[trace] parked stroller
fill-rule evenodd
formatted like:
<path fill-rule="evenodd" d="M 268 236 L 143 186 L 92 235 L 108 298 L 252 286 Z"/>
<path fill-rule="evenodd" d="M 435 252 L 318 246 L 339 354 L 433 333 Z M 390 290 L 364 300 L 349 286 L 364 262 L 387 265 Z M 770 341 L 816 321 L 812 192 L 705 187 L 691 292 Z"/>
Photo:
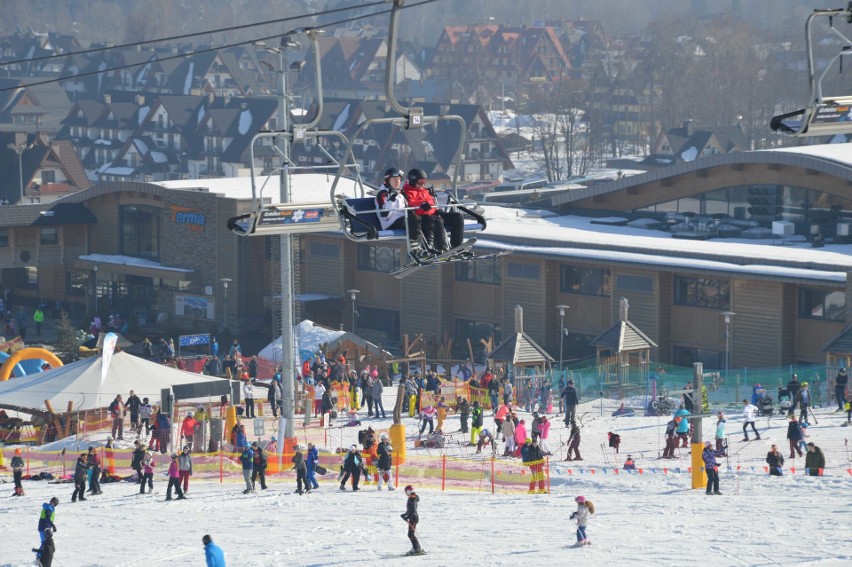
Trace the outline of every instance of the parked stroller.
<path fill-rule="evenodd" d="M 768 396 L 763 396 L 758 402 L 759 415 L 769 417 L 773 416 L 774 412 L 773 402 L 772 398 Z"/>
<path fill-rule="evenodd" d="M 793 402 L 791 399 L 789 391 L 786 387 L 779 387 L 778 392 L 779 403 L 780 405 L 779 413 L 783 415 L 783 414 L 790 413 L 790 411 L 793 406 Z"/>

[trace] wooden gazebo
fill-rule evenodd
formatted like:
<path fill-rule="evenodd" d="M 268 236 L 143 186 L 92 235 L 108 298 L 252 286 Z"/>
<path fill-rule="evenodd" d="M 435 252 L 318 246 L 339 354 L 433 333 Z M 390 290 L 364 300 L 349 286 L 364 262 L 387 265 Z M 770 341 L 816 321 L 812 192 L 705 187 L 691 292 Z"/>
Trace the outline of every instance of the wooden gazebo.
<path fill-rule="evenodd" d="M 540 386 L 545 377 L 545 366 L 553 363 L 555 359 L 551 356 L 529 336 L 523 331 L 523 308 L 516 304 L 515 311 L 515 332 L 489 353 L 488 358 L 495 362 L 511 364 L 516 386 L 518 377 L 531 378 Z M 542 371 L 531 375 L 525 372 L 526 367 L 540 367 Z"/>
<path fill-rule="evenodd" d="M 591 341 L 591 345 L 596 348 L 596 363 L 601 384 L 601 389 L 617 389 L 619 394 L 623 395 L 625 391 L 638 390 L 645 387 L 645 381 L 649 373 L 651 349 L 658 347 L 654 342 L 628 319 L 629 304 L 626 298 L 621 298 L 619 304 L 619 321 L 609 329 Z"/>

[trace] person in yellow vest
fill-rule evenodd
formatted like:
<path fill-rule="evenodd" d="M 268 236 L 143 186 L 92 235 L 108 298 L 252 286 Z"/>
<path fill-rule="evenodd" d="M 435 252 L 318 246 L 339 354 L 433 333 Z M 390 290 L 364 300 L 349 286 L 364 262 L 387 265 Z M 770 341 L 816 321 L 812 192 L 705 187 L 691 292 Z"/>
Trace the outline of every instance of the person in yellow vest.
<path fill-rule="evenodd" d="M 35 323 L 37 336 L 40 337 L 41 335 L 41 328 L 45 318 L 44 313 L 41 306 L 36 308 L 33 317 Z"/>
<path fill-rule="evenodd" d="M 441 396 L 436 406 L 437 410 L 437 422 L 436 431 L 443 434 L 443 424 L 446 418 L 449 407 L 445 402 L 444 396 Z"/>

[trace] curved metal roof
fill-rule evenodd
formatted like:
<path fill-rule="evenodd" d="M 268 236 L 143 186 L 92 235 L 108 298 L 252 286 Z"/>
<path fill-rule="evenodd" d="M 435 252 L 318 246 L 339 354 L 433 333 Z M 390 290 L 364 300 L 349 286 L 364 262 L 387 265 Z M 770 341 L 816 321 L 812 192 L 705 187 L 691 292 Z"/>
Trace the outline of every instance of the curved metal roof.
<path fill-rule="evenodd" d="M 553 196 L 551 200 L 552 206 L 556 206 L 579 202 L 597 196 L 621 191 L 662 180 L 709 170 L 723 166 L 742 166 L 759 164 L 794 167 L 821 173 L 844 180 L 852 184 L 852 143 L 841 144 L 817 145 L 712 155 L 688 162 L 679 162 L 669 167 L 657 169 L 641 174 L 566 192 Z"/>

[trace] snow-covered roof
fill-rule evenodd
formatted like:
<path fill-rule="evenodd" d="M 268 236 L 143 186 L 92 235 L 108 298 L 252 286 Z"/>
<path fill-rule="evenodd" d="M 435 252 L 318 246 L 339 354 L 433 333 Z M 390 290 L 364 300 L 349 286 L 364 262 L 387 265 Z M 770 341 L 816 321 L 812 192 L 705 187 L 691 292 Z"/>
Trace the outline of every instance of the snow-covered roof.
<path fill-rule="evenodd" d="M 852 144 L 848 143 L 841 143 L 839 144 L 825 144 L 778 148 L 763 150 L 758 150 L 765 152 L 777 152 L 797 154 L 834 161 L 848 166 L 852 166 Z"/>
<path fill-rule="evenodd" d="M 576 259 L 650 265 L 664 265 L 677 269 L 731 272 L 772 277 L 840 283 L 846 282 L 846 271 L 852 271 L 852 244 L 829 244 L 817 250 L 806 243 L 797 244 L 787 240 L 776 240 L 781 245 L 759 244 L 747 239 L 723 238 L 702 241 L 675 239 L 668 233 L 623 226 L 595 224 L 596 218 L 563 215 L 540 218 L 520 209 L 486 206 L 485 213 L 488 224 L 486 231 L 478 236 L 477 246 L 570 257 Z M 540 240 L 540 245 L 529 243 Z"/>
<path fill-rule="evenodd" d="M 248 199 L 252 197 L 251 177 L 231 177 L 225 178 L 179 180 L 155 182 L 155 184 L 171 189 L 204 188 L 211 192 L 235 199 Z M 312 202 L 328 200 L 330 188 L 335 176 L 331 174 L 313 173 L 291 175 L 290 194 L 290 202 Z M 269 202 L 280 202 L 280 188 L 279 177 L 277 175 L 268 177 L 258 176 L 256 180 L 258 195 Z M 355 196 L 360 194 L 354 181 L 350 179 L 341 179 L 336 189 L 336 193 Z M 372 188 L 365 185 L 364 190 L 368 191 Z"/>
<path fill-rule="evenodd" d="M 195 270 L 176 267 L 167 266 L 155 261 L 139 258 L 121 255 L 95 254 L 79 255 L 80 260 L 88 261 L 100 264 L 108 264 L 158 269 L 180 273 L 189 273 Z"/>

